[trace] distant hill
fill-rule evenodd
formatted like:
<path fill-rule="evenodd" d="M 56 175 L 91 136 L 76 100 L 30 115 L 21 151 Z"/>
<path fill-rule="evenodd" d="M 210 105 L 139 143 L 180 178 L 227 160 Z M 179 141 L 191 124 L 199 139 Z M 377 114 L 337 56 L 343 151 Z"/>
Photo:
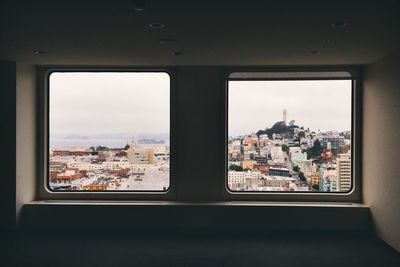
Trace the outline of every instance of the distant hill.
<path fill-rule="evenodd" d="M 270 139 L 274 133 L 277 134 L 283 135 L 289 137 L 293 137 L 294 132 L 294 128 L 298 128 L 298 126 L 297 125 L 293 125 L 287 126 L 285 125 L 284 121 L 277 121 L 272 127 L 265 130 L 260 130 L 256 132 L 257 136 L 264 135 L 262 134 L 267 134 Z"/>

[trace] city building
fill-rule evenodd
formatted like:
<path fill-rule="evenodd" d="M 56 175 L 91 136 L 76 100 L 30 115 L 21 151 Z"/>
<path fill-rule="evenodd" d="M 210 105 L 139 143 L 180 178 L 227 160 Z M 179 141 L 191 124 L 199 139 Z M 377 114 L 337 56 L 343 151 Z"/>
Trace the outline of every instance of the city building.
<path fill-rule="evenodd" d="M 259 179 L 263 176 L 262 175 L 260 171 L 228 171 L 228 184 L 233 184 L 237 183 L 241 184 L 245 183 L 247 179 Z"/>
<path fill-rule="evenodd" d="M 339 154 L 336 161 L 337 167 L 336 167 L 338 179 L 339 187 L 340 191 L 345 192 L 349 191 L 351 188 L 352 175 L 351 170 L 351 155 L 350 150 L 348 153 L 344 154 Z"/>
<path fill-rule="evenodd" d="M 321 145 L 326 148 L 328 145 L 328 143 L 330 147 L 335 149 L 340 148 L 345 146 L 345 140 L 343 136 L 323 136 L 319 138 Z"/>
<path fill-rule="evenodd" d="M 320 181 L 319 174 L 317 171 L 314 171 L 311 176 L 311 185 L 314 186 L 319 186 Z"/>
<path fill-rule="evenodd" d="M 270 153 L 272 162 L 275 164 L 284 163 L 285 161 L 283 151 L 281 146 L 272 146 L 270 149 Z"/>
<path fill-rule="evenodd" d="M 62 173 L 57 174 L 56 176 L 51 182 L 59 184 L 71 184 L 72 181 L 86 177 L 86 171 L 81 171 L 77 168 L 66 168 L 64 172 Z"/>
<path fill-rule="evenodd" d="M 269 170 L 270 177 L 271 176 L 275 176 L 290 177 L 290 173 L 289 169 L 285 168 L 270 167 Z"/>
<path fill-rule="evenodd" d="M 136 164 L 153 164 L 155 163 L 155 159 L 154 152 L 155 152 L 154 148 L 144 148 L 134 147 L 130 147 L 127 151 L 127 156 L 129 163 Z"/>
<path fill-rule="evenodd" d="M 280 176 L 268 175 L 269 176 L 264 176 L 263 180 L 264 184 L 264 186 L 278 188 L 285 188 L 283 187 L 289 188 L 289 184 L 295 182 L 295 179 L 290 177 L 284 177 Z"/>
<path fill-rule="evenodd" d="M 303 153 L 300 152 L 296 153 L 292 153 L 291 156 L 291 160 L 294 166 L 299 165 L 307 161 L 307 153 L 305 152 Z"/>
<path fill-rule="evenodd" d="M 256 161 L 252 160 L 245 160 L 242 163 L 242 167 L 244 171 L 246 169 L 253 170 L 257 163 Z"/>

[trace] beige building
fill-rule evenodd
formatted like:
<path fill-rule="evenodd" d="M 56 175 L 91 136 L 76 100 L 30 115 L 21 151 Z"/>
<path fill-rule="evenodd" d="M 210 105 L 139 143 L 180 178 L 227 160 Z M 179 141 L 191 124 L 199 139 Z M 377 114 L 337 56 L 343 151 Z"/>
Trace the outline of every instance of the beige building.
<path fill-rule="evenodd" d="M 319 185 L 319 173 L 316 171 L 312 173 L 311 178 L 311 184 L 314 185 Z"/>
<path fill-rule="evenodd" d="M 244 160 L 242 163 L 242 168 L 244 169 L 248 169 L 253 170 L 257 163 L 256 161 L 250 160 Z"/>
<path fill-rule="evenodd" d="M 351 188 L 351 182 L 352 178 L 351 171 L 351 156 L 350 152 L 346 154 L 339 154 L 337 160 L 337 168 L 336 166 L 338 181 L 338 189 L 345 192 L 349 191 Z"/>
<path fill-rule="evenodd" d="M 127 156 L 129 163 L 136 164 L 154 164 L 155 162 L 155 155 L 154 157 L 155 152 L 154 148 L 146 148 L 132 147 L 127 150 Z"/>
<path fill-rule="evenodd" d="M 257 171 L 228 171 L 228 184 L 243 184 L 245 183 L 247 179 L 261 179 L 262 176 L 261 172 Z"/>

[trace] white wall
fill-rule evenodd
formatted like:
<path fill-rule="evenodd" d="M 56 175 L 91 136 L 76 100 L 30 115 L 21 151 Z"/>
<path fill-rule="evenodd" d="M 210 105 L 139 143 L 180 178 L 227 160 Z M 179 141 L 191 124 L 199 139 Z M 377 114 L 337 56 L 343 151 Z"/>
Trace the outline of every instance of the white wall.
<path fill-rule="evenodd" d="M 377 234 L 389 244 L 400 252 L 400 148 L 400 62 L 400 51 L 366 67 L 364 80 L 363 133 L 363 167 L 362 171 L 363 179 L 363 196 L 364 202 L 370 206 L 374 224 Z"/>
<path fill-rule="evenodd" d="M 36 104 L 37 97 L 36 90 L 36 72 L 35 68 L 29 65 L 25 65 L 17 64 L 16 95 L 16 214 L 18 219 L 22 207 L 24 203 L 34 200 L 35 196 L 37 171 L 36 136 L 37 127 Z"/>

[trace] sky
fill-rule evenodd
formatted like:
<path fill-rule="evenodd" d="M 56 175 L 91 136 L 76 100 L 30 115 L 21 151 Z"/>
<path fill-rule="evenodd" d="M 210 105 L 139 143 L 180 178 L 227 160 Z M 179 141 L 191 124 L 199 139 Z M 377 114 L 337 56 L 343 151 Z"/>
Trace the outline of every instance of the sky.
<path fill-rule="evenodd" d="M 65 137 L 71 135 L 90 137 L 101 135 L 123 134 L 146 135 L 168 134 L 170 121 L 170 79 L 167 73 L 123 72 L 87 72 L 83 73 L 75 72 L 56 72 L 51 74 L 49 91 L 50 137 Z M 248 134 L 267 127 L 271 127 L 275 122 L 282 120 L 283 109 L 287 109 L 287 121 L 295 120 L 296 125 L 303 126 L 312 130 L 351 130 L 351 81 L 347 80 L 333 81 L 230 81 L 228 93 L 228 120 L 229 136 Z"/>
<path fill-rule="evenodd" d="M 315 131 L 337 130 L 340 131 L 351 130 L 351 80 L 315 80 L 313 81 L 229 81 L 228 90 L 228 135 L 231 136 L 250 134 L 266 127 L 271 127 L 276 122 L 283 120 L 283 110 L 287 109 L 287 123 L 294 119 L 296 125 Z"/>
<path fill-rule="evenodd" d="M 49 88 L 49 123 L 50 137 L 54 136 L 59 137 L 71 135 L 78 135 L 88 137 L 105 134 L 133 133 L 138 134 L 168 134 L 170 122 L 170 79 L 168 74 L 161 72 L 157 73 L 141 72 L 132 73 L 124 72 L 104 72 L 100 73 L 90 72 L 80 73 L 56 72 L 51 74 Z"/>

